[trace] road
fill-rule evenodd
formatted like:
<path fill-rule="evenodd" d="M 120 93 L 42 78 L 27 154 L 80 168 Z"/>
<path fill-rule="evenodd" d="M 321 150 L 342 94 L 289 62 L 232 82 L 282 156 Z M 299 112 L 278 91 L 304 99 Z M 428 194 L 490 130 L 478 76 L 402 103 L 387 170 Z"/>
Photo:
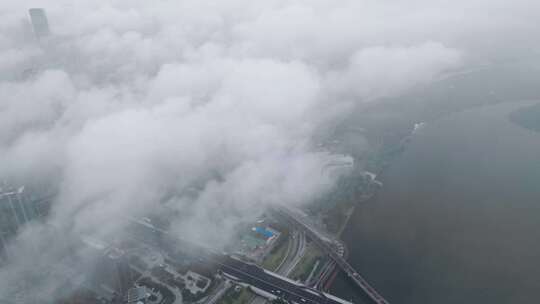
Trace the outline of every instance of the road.
<path fill-rule="evenodd" d="M 226 282 L 223 282 L 217 287 L 215 292 L 208 297 L 205 302 L 207 304 L 213 304 L 221 298 L 227 291 L 232 286 L 230 282 L 228 281 L 224 281 Z"/>
<path fill-rule="evenodd" d="M 211 262 L 217 264 L 222 272 L 231 279 L 244 283 L 275 296 L 280 297 L 292 302 L 303 304 L 343 304 L 349 302 L 324 294 L 321 292 L 284 278 L 263 269 L 253 264 L 249 264 L 225 255 L 212 255 L 208 257 Z"/>
<path fill-rule="evenodd" d="M 130 221 L 142 229 L 139 233 L 139 237 L 144 239 L 143 235 L 149 234 L 148 237 L 152 238 L 159 234 L 158 242 L 166 242 L 180 246 L 187 246 L 198 249 L 200 255 L 196 258 L 208 265 L 214 265 L 225 275 L 233 280 L 247 284 L 276 297 L 281 297 L 289 301 L 301 304 L 350 304 L 350 302 L 346 301 L 300 284 L 279 275 L 266 270 L 256 265 L 245 262 L 239 260 L 194 243 L 169 234 L 167 231 L 155 227 L 151 224 L 137 219 L 130 219 Z"/>
<path fill-rule="evenodd" d="M 294 268 L 298 263 L 302 257 L 305 252 L 305 247 L 306 243 L 305 238 L 305 233 L 296 231 L 291 236 L 292 240 L 291 244 L 293 249 L 289 251 L 287 256 L 283 263 L 278 268 L 275 272 L 286 277 L 288 277 Z"/>
<path fill-rule="evenodd" d="M 309 238 L 319 246 L 336 264 L 341 270 L 345 272 L 348 276 L 357 286 L 363 290 L 372 301 L 378 304 L 389 304 L 351 265 L 347 262 L 343 256 L 343 251 L 340 252 L 339 244 L 336 242 L 329 239 L 326 235 L 315 229 L 301 217 L 294 212 L 285 207 L 275 208 L 276 212 L 285 218 L 299 229 L 303 230 Z"/>
<path fill-rule="evenodd" d="M 283 276 L 288 277 L 294 268 L 298 263 L 302 257 L 305 251 L 305 234 L 302 232 L 294 231 L 291 235 L 291 240 L 292 238 L 290 249 L 288 250 L 286 258 L 284 260 L 276 270 L 276 273 Z M 251 304 L 263 304 L 268 301 L 265 298 L 257 296 L 251 302 Z"/>

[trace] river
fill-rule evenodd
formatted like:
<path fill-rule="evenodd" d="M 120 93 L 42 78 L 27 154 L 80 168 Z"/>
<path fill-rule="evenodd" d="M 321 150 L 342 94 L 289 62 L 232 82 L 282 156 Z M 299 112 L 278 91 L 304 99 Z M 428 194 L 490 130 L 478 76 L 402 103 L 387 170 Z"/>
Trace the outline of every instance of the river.
<path fill-rule="evenodd" d="M 343 235 L 349 249 L 349 260 L 390 303 L 416 304 L 425 303 L 517 303 L 537 303 L 540 286 L 540 133 L 522 128 L 507 119 L 508 113 L 528 103 L 503 103 L 496 105 L 483 106 L 452 114 L 431 122 L 414 134 L 406 149 L 385 171 L 383 188 L 375 199 L 358 207 Z M 342 276 L 338 276 L 330 292 L 357 303 L 365 303 L 365 298 Z"/>

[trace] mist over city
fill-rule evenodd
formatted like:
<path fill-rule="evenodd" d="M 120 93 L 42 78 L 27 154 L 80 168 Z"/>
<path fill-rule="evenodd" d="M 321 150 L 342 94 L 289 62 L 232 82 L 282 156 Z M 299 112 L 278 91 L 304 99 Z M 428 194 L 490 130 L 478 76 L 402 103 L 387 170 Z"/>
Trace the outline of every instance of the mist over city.
<path fill-rule="evenodd" d="M 410 1 L 377 0 L 163 1 L 112 0 L 108 1 L 50 1 L 4 0 L 0 5 L 0 303 L 100 303 L 195 304 L 330 303 L 534 303 L 539 285 L 540 227 L 540 106 L 540 2 L 530 0 Z"/>

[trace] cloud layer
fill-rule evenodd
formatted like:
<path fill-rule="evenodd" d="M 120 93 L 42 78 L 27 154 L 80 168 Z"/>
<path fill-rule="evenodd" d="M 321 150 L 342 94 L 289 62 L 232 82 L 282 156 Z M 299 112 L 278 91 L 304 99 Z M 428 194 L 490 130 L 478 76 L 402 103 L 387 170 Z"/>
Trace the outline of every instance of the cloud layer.
<path fill-rule="evenodd" d="M 335 156 L 316 148 L 312 138 L 320 130 L 345 116 L 351 107 L 383 97 L 397 95 L 413 87 L 427 83 L 479 56 L 470 50 L 485 51 L 497 43 L 497 33 L 530 33 L 535 31 L 536 15 L 531 8 L 539 5 L 518 0 L 508 12 L 504 1 L 410 1 L 406 4 L 393 1 L 293 1 L 275 0 L 260 2 L 241 0 L 213 1 L 76 1 L 7 1 L 0 8 L 0 177 L 20 183 L 36 184 L 59 189 L 48 223 L 69 234 L 103 236 L 120 229 L 115 219 L 120 215 L 141 216 L 154 212 L 157 206 L 164 206 L 178 217 L 172 227 L 206 243 L 223 242 L 222 236 L 240 219 L 260 213 L 267 205 L 279 203 L 303 204 L 333 186 L 333 178 L 323 174 L 321 168 Z M 53 35 L 38 42 L 34 38 L 26 15 L 28 7 L 46 7 Z M 28 267 L 28 259 L 15 260 L 0 276 L 0 282 L 13 281 Z M 28 248 L 23 244 L 33 238 L 21 236 L 16 248 Z M 0 294 L 11 292 L 0 287 Z M 226 232 L 218 237 L 214 231 Z"/>

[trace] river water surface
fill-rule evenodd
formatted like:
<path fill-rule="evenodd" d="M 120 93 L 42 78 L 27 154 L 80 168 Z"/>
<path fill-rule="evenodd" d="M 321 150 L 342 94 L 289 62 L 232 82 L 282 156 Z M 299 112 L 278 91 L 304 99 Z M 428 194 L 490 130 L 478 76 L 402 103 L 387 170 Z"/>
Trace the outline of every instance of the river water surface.
<path fill-rule="evenodd" d="M 404 152 L 384 173 L 384 187 L 375 200 L 358 207 L 342 237 L 350 249 L 349 260 L 390 303 L 418 304 L 423 303 L 538 303 L 540 284 L 540 133 L 521 128 L 507 120 L 507 114 L 525 103 L 504 103 L 498 105 L 481 107 L 454 114 L 430 123 L 416 133 Z M 361 304 L 363 298 L 342 275 L 335 282 L 332 293 Z"/>

